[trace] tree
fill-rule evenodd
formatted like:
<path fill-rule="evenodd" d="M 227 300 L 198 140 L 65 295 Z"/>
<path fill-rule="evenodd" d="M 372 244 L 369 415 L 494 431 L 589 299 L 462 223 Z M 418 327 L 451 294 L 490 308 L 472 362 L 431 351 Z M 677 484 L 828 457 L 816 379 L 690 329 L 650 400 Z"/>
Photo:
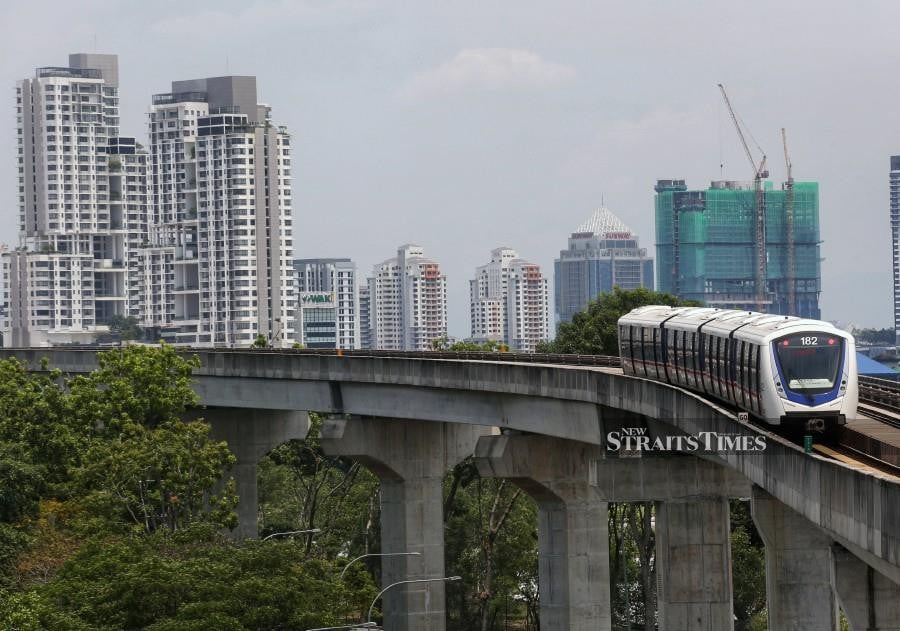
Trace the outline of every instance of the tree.
<path fill-rule="evenodd" d="M 108 324 L 110 332 L 115 333 L 123 340 L 132 340 L 142 338 L 142 331 L 136 318 L 132 316 L 125 316 L 117 314 L 112 316 Z"/>
<path fill-rule="evenodd" d="M 338 564 L 306 556 L 303 546 L 291 541 L 262 541 L 231 542 L 206 530 L 187 530 L 179 534 L 160 532 L 150 536 L 132 536 L 91 541 L 72 557 L 53 580 L 0 600 L 0 628 L 39 629 L 124 629 L 185 630 L 300 629 L 341 623 L 344 611 L 357 615 L 368 606 L 375 594 L 374 584 L 363 575 L 360 582 L 349 584 L 335 580 L 339 570 Z"/>
<path fill-rule="evenodd" d="M 863 344 L 880 345 L 878 344 L 893 345 L 895 341 L 895 331 L 891 328 L 879 329 L 868 328 L 853 331 L 854 336 L 856 337 L 857 341 Z"/>
<path fill-rule="evenodd" d="M 470 458 L 455 467 L 445 483 L 445 535 L 448 563 L 448 573 L 461 575 L 464 581 L 447 585 L 448 628 L 459 631 L 499 629 L 509 621 L 526 619 L 526 629 L 535 629 L 538 593 L 537 574 L 536 503 L 507 480 L 481 477 Z"/>
<path fill-rule="evenodd" d="M 210 492 L 236 460 L 225 443 L 212 441 L 209 437 L 210 426 L 200 421 L 185 422 L 175 419 L 165 421 L 154 427 L 132 422 L 126 423 L 121 433 L 111 440 L 97 442 L 84 457 L 84 463 L 75 473 L 76 489 L 84 495 L 84 503 L 93 513 L 106 519 L 113 531 L 120 524 L 135 526 L 148 533 L 164 528 L 174 531 L 182 529 L 196 521 L 210 522 L 219 527 L 232 528 L 236 526 L 234 483 L 230 481 L 218 494 Z"/>
<path fill-rule="evenodd" d="M 252 344 L 252 348 L 267 348 L 270 346 L 268 338 L 263 334 L 259 333 L 255 338 Z"/>
<path fill-rule="evenodd" d="M 259 490 L 260 533 L 319 528 L 315 541 L 321 551 L 350 558 L 369 552 L 378 546 L 378 501 L 379 483 L 376 477 L 359 463 L 346 458 L 327 456 L 320 446 L 321 416 L 311 413 L 309 431 L 305 439 L 290 441 L 277 447 L 259 464 Z M 307 550 L 311 548 L 312 536 L 305 538 Z"/>
<path fill-rule="evenodd" d="M 649 305 L 692 306 L 701 306 L 700 302 L 683 300 L 673 295 L 641 288 L 633 290 L 624 290 L 615 286 L 612 292 L 600 294 L 597 298 L 589 303 L 585 310 L 575 314 L 572 321 L 560 325 L 556 339 L 538 346 L 538 352 L 573 354 L 618 355 L 618 319 L 637 307 Z"/>
<path fill-rule="evenodd" d="M 149 531 L 161 528 L 179 529 L 192 522 L 203 521 L 225 526 L 233 524 L 233 493 L 227 485 L 219 494 L 210 493 L 234 460 L 224 444 L 210 440 L 208 426 L 201 422 L 182 422 L 182 415 L 199 401 L 191 386 L 191 373 L 198 360 L 180 357 L 171 346 L 131 346 L 98 353 L 99 368 L 91 373 L 66 379 L 57 369 L 43 374 L 27 372 L 23 364 L 13 359 L 0 362 L 0 528 L 0 565 L 8 569 L 13 565 L 10 555 L 20 554 L 23 542 L 59 552 L 73 547 L 51 545 L 51 541 L 63 542 L 67 537 L 42 537 L 55 528 L 44 528 L 45 518 L 64 513 L 74 515 L 70 525 L 75 530 L 81 527 L 94 533 L 121 532 L 133 526 Z M 42 507 L 57 502 L 69 507 L 63 511 L 37 512 L 38 501 Z M 58 567 L 35 558 L 32 567 Z M 48 576 L 41 569 L 35 575 Z"/>
<path fill-rule="evenodd" d="M 450 342 L 448 336 L 443 336 L 432 340 L 431 344 L 432 350 L 439 351 L 464 352 L 508 352 L 508 346 L 501 342 L 496 340 L 487 340 L 480 342 L 469 340 Z"/>

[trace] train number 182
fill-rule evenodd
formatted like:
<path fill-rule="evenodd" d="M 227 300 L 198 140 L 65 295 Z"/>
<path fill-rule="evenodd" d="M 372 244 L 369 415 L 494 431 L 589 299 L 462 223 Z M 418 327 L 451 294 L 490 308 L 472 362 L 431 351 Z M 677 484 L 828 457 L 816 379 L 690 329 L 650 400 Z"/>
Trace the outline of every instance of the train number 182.
<path fill-rule="evenodd" d="M 818 338 L 814 336 L 806 336 L 801 338 L 801 345 L 806 346 L 816 346 Z"/>

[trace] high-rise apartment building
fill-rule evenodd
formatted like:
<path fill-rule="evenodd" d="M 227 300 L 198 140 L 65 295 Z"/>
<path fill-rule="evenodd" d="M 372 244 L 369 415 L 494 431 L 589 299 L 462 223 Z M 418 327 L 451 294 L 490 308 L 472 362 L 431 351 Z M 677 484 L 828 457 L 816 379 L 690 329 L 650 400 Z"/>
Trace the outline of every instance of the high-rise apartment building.
<path fill-rule="evenodd" d="M 369 349 L 373 348 L 372 334 L 371 325 L 372 321 L 371 316 L 371 303 L 369 281 L 358 284 L 359 310 L 360 342 L 359 348 L 364 349 Z"/>
<path fill-rule="evenodd" d="M 292 265 L 291 166 L 289 133 L 272 122 L 269 107 L 258 103 L 255 77 L 230 76 L 173 82 L 170 93 L 154 95 L 149 116 L 152 206 L 148 222 L 148 241 L 138 256 L 139 273 L 149 283 L 144 292 L 151 302 L 140 324 L 161 327 L 164 337 L 175 343 L 218 346 L 249 345 L 261 334 L 276 346 L 290 346 L 294 340 L 294 311 L 296 304 Z"/>
<path fill-rule="evenodd" d="M 612 291 L 614 286 L 629 290 L 641 287 L 653 289 L 654 284 L 652 256 L 648 258 L 646 249 L 639 246 L 638 236 L 607 208 L 598 209 L 570 235 L 567 249 L 561 251 L 554 264 L 555 284 L 555 307 L 557 324 L 571 321 L 574 314 L 582 310 L 601 293 Z"/>
<path fill-rule="evenodd" d="M 294 330 L 297 341 L 309 348 L 337 348 L 350 350 L 360 348 L 360 305 L 356 264 L 347 258 L 295 259 L 294 264 L 298 301 Z"/>
<path fill-rule="evenodd" d="M 442 274 L 438 262 L 425 258 L 423 247 L 416 245 L 409 244 L 399 247 L 397 256 L 375 266 L 369 282 L 369 291 L 372 343 L 374 348 L 390 350 L 430 350 L 433 341 L 447 335 L 447 304 L 446 277 Z"/>
<path fill-rule="evenodd" d="M 890 156 L 890 172 L 889 176 L 890 192 L 890 213 L 892 244 L 893 274 L 893 298 L 894 312 L 893 316 L 895 327 L 895 342 L 900 346 L 900 156 Z"/>
<path fill-rule="evenodd" d="M 720 308 L 757 309 L 756 280 L 756 193 L 751 182 L 715 181 L 706 190 L 688 190 L 684 180 L 659 180 L 656 185 L 656 221 L 658 288 L 662 291 Z M 786 186 L 776 189 L 772 182 L 764 182 L 766 271 L 763 311 L 771 313 L 820 319 L 819 299 L 821 280 L 818 194 L 818 184 L 814 182 L 794 182 L 791 200 Z M 789 198 L 792 211 L 790 223 L 787 212 Z M 791 284 L 793 284 L 793 309 L 790 304 Z"/>
<path fill-rule="evenodd" d="M 154 96 L 149 115 L 150 148 L 147 152 L 133 137 L 119 137 L 118 64 L 116 55 L 73 54 L 67 67 L 38 68 L 34 77 L 17 83 L 17 98 L 20 246 L 2 255 L 3 282 L 8 294 L 7 313 L 0 323 L 5 345 L 37 345 L 93 342 L 116 316 L 134 316 L 142 327 L 158 329 L 169 342 L 200 345 L 250 345 L 259 334 L 277 346 L 292 344 L 295 301 L 292 264 L 290 135 L 272 123 L 269 107 L 257 103 L 255 77 L 224 77 L 172 82 L 172 92 Z"/>
<path fill-rule="evenodd" d="M 504 343 L 511 351 L 533 352 L 538 343 L 548 340 L 550 335 L 549 297 L 547 280 L 542 274 L 539 266 L 521 259 L 515 250 L 508 248 L 498 248 L 491 251 L 491 262 L 477 268 L 475 278 L 470 281 L 471 333 L 473 339 L 480 342 L 491 340 Z"/>
<path fill-rule="evenodd" d="M 38 68 L 34 77 L 19 81 L 16 86 L 19 246 L 2 255 L 3 280 L 8 292 L 8 315 L 3 323 L 5 345 L 17 346 L 91 342 L 98 333 L 105 332 L 112 317 L 127 314 L 126 262 L 132 254 L 128 237 L 135 225 L 128 222 L 145 211 L 146 195 L 141 176 L 145 158 L 132 139 L 119 138 L 118 61 L 116 55 L 94 54 L 70 54 L 68 66 Z M 118 157 L 125 146 L 133 148 L 127 160 Z"/>

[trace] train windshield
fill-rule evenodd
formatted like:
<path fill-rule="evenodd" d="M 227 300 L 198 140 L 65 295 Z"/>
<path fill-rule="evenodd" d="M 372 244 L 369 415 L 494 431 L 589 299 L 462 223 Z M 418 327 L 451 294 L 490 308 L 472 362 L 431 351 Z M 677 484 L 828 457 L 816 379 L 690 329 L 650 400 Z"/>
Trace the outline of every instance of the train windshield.
<path fill-rule="evenodd" d="M 793 391 L 809 395 L 825 393 L 833 389 L 838 377 L 843 349 L 843 339 L 839 337 L 814 333 L 802 333 L 781 338 L 775 342 L 777 357 L 787 388 Z"/>

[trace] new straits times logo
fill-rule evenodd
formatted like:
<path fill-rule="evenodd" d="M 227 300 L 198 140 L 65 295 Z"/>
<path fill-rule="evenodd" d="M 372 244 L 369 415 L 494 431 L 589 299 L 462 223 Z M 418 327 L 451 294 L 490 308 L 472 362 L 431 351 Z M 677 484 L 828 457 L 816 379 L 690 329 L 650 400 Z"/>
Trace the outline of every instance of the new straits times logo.
<path fill-rule="evenodd" d="M 702 432 L 692 435 L 665 435 L 649 436 L 647 428 L 636 427 L 611 431 L 607 433 L 607 451 L 616 452 L 685 452 L 730 453 L 758 452 L 766 450 L 766 436 L 731 434 L 723 434 L 715 432 Z"/>

